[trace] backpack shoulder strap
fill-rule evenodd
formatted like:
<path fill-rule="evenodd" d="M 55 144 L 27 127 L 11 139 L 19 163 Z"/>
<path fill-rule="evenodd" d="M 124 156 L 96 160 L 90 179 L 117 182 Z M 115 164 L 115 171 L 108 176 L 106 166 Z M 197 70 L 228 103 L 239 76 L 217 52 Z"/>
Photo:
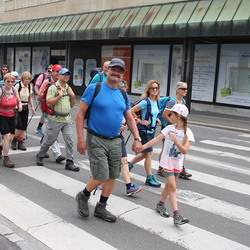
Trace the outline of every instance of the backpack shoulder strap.
<path fill-rule="evenodd" d="M 121 92 L 125 101 L 126 104 L 127 102 L 127 95 L 125 90 L 124 92 L 124 90 L 120 88 L 120 92 Z"/>
<path fill-rule="evenodd" d="M 148 120 L 151 116 L 151 103 L 149 99 L 150 98 L 147 98 L 143 100 L 146 100 L 147 104 L 147 109 L 145 117 L 145 120 Z"/>
<path fill-rule="evenodd" d="M 100 82 L 104 81 L 103 80 L 103 72 L 98 72 L 100 78 Z"/>

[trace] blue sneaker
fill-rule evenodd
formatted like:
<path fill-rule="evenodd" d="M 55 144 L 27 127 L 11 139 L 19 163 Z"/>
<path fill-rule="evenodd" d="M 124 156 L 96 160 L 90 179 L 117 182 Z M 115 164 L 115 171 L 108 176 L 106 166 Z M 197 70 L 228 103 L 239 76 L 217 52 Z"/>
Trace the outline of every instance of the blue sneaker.
<path fill-rule="evenodd" d="M 41 135 L 43 135 L 43 131 L 41 127 L 40 127 L 38 128 L 37 129 L 37 133 Z"/>
<path fill-rule="evenodd" d="M 102 190 L 102 185 L 99 185 L 97 188 L 97 190 Z"/>
<path fill-rule="evenodd" d="M 151 175 L 147 175 L 147 178 L 145 184 L 153 187 L 160 187 L 161 185 L 161 183 L 157 181 L 154 175 L 152 173 Z"/>
<path fill-rule="evenodd" d="M 129 162 L 128 161 L 129 173 L 132 169 L 133 167 L 134 169 L 134 165 Z"/>
<path fill-rule="evenodd" d="M 126 190 L 127 194 L 127 196 L 131 196 L 132 195 L 140 192 L 140 190 L 141 192 L 143 188 L 140 186 L 136 186 L 133 184 L 132 183 L 130 188 Z"/>

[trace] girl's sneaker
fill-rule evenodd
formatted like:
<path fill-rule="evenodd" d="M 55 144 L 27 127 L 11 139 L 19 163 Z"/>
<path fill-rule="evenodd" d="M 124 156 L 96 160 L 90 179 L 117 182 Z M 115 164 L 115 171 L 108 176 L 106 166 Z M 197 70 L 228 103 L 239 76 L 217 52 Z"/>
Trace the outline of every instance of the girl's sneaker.
<path fill-rule="evenodd" d="M 175 224 L 176 226 L 185 224 L 189 222 L 189 219 L 185 218 L 183 218 L 183 216 L 179 213 L 177 213 L 173 215 L 174 222 L 174 226 Z"/>
<path fill-rule="evenodd" d="M 166 218 L 170 217 L 170 215 L 167 211 L 164 202 L 163 204 L 159 203 L 157 203 L 156 206 L 156 210 L 161 216 Z"/>
<path fill-rule="evenodd" d="M 140 190 L 141 192 L 143 188 L 140 186 L 136 186 L 133 184 L 132 183 L 130 188 L 126 190 L 127 194 L 127 196 L 131 196 L 132 195 L 140 192 Z"/>

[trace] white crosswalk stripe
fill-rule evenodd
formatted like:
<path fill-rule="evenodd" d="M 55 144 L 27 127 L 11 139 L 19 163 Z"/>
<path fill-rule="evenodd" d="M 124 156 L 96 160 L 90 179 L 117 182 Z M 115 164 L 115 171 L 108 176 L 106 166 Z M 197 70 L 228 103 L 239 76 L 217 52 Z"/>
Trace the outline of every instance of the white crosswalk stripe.
<path fill-rule="evenodd" d="M 185 236 L 182 230 L 173 230 L 173 223 L 171 219 L 159 219 L 159 215 L 152 210 L 121 198 L 114 195 L 111 195 L 109 203 L 109 210 L 120 218 L 129 222 L 145 230 L 150 230 L 150 232 L 158 235 L 172 242 L 189 249 L 200 249 L 204 243 L 208 249 L 221 249 L 221 244 L 227 249 L 248 249 L 246 246 L 214 234 L 207 231 L 191 225 L 185 225 Z M 15 170 L 21 172 L 58 190 L 71 196 L 75 196 L 77 192 L 82 189 L 84 184 L 80 182 L 63 175 L 42 167 L 35 167 L 19 168 Z M 99 198 L 98 196 L 92 196 L 90 204 L 95 205 Z M 209 238 L 209 242 L 201 242 L 205 241 Z"/>

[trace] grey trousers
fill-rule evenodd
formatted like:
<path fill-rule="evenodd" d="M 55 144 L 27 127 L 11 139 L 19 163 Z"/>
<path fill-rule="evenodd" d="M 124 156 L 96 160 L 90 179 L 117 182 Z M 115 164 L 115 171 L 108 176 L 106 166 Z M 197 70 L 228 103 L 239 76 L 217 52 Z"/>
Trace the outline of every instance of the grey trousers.
<path fill-rule="evenodd" d="M 48 120 L 48 121 L 46 129 L 46 135 L 45 140 L 43 140 L 38 156 L 43 157 L 44 157 L 50 146 L 56 141 L 60 131 L 61 131 L 65 142 L 66 150 L 66 159 L 72 160 L 73 161 L 74 150 L 73 145 L 73 136 L 74 138 L 73 131 L 73 125 L 70 119 L 67 123 L 65 123 L 55 122 L 49 119 Z"/>

